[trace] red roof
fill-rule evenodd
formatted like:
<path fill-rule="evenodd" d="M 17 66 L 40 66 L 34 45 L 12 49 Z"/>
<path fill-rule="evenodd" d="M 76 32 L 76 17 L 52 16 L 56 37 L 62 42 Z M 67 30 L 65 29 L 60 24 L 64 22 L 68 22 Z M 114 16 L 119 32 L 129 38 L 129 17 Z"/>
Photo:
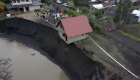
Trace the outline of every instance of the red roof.
<path fill-rule="evenodd" d="M 67 36 L 70 37 L 72 37 L 80 35 L 87 33 L 92 32 L 92 29 L 90 25 L 86 16 L 84 15 L 76 17 L 75 17 L 63 19 L 61 19 L 61 22 L 63 26 Z"/>

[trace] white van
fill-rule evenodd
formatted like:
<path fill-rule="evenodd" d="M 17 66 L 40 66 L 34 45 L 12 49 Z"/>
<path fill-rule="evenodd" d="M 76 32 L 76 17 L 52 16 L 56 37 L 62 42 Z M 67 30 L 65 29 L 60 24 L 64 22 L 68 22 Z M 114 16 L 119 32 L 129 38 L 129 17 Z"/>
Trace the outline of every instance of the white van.
<path fill-rule="evenodd" d="M 57 0 L 56 3 L 63 3 L 59 0 Z"/>

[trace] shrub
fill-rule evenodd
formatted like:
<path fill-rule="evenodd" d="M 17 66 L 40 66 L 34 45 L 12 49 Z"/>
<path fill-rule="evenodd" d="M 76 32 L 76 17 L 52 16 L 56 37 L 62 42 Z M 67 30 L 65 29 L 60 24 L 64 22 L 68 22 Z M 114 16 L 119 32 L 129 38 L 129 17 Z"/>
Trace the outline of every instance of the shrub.
<path fill-rule="evenodd" d="M 4 3 L 0 1 L 0 12 L 3 12 L 5 8 L 5 4 Z"/>
<path fill-rule="evenodd" d="M 86 7 L 82 7 L 81 9 L 83 13 L 88 13 L 89 11 L 90 10 Z"/>
<path fill-rule="evenodd" d="M 67 8 L 64 8 L 64 13 L 68 14 L 70 16 L 75 17 L 80 15 L 82 15 L 74 11 Z"/>
<path fill-rule="evenodd" d="M 94 24 L 94 29 L 98 31 L 96 32 L 100 32 L 101 30 L 101 26 L 97 24 Z"/>
<path fill-rule="evenodd" d="M 66 8 L 64 8 L 64 13 L 68 13 L 70 11 Z"/>
<path fill-rule="evenodd" d="M 101 18 L 102 17 L 102 13 L 101 10 L 97 9 L 95 9 L 93 13 L 97 18 Z"/>

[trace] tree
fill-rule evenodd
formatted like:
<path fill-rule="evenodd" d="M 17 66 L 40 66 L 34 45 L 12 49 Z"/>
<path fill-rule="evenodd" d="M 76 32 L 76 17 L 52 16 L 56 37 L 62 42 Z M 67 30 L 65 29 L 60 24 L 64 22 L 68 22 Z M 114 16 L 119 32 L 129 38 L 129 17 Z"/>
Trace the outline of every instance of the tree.
<path fill-rule="evenodd" d="M 0 12 L 3 12 L 5 8 L 5 4 L 4 3 L 0 1 Z"/>
<path fill-rule="evenodd" d="M 73 0 L 74 5 L 77 6 L 82 6 L 87 4 L 90 0 Z"/>
<path fill-rule="evenodd" d="M 119 2 L 118 9 L 117 7 L 113 20 L 115 24 L 116 22 L 116 24 L 120 22 L 121 18 L 122 10 L 122 0 L 120 0 Z"/>
<path fill-rule="evenodd" d="M 121 18 L 124 24 L 125 23 L 129 23 L 129 21 L 130 23 L 131 13 L 133 9 L 132 5 L 133 7 L 133 5 L 131 0 L 124 0 L 123 4 L 121 5 L 123 5 L 122 10 L 122 14 Z"/>
<path fill-rule="evenodd" d="M 3 80 L 12 80 L 11 70 L 10 72 L 9 69 L 12 65 L 11 62 L 10 64 L 11 59 L 7 58 L 9 59 L 0 59 L 0 80 L 2 79 Z"/>
<path fill-rule="evenodd" d="M 10 2 L 10 0 L 0 0 L 2 2 L 6 4 L 9 4 Z"/>
<path fill-rule="evenodd" d="M 101 10 L 97 9 L 95 9 L 93 13 L 97 18 L 101 18 L 102 17 L 102 13 Z"/>
<path fill-rule="evenodd" d="M 115 15 L 113 19 L 114 23 L 118 24 L 119 23 L 124 23 L 125 24 L 130 22 L 131 17 L 131 13 L 133 9 L 132 5 L 132 1 L 130 0 L 122 0 L 124 1 L 120 0 L 119 5 L 115 13 Z"/>
<path fill-rule="evenodd" d="M 89 11 L 90 10 L 86 7 L 82 7 L 81 9 L 83 13 L 88 13 Z"/>

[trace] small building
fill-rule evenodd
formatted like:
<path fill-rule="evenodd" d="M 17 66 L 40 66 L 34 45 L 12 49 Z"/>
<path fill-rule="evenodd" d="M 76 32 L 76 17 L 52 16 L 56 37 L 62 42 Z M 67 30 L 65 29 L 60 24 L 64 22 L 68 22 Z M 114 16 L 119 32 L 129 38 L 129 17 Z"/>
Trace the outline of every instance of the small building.
<path fill-rule="evenodd" d="M 103 10 L 104 14 L 108 15 L 112 15 L 115 14 L 116 8 L 117 6 L 112 4 L 111 2 L 106 2 L 108 3 L 102 3 L 102 4 L 104 8 Z"/>
<path fill-rule="evenodd" d="M 92 7 L 92 9 L 104 9 L 105 7 L 101 4 L 93 4 Z"/>
<path fill-rule="evenodd" d="M 132 14 L 134 15 L 133 22 L 138 23 L 140 22 L 140 10 L 133 10 Z"/>
<path fill-rule="evenodd" d="M 59 20 L 61 21 L 56 25 L 56 30 L 58 30 L 58 33 L 61 38 L 68 44 L 81 40 L 87 38 L 87 33 L 92 32 L 92 29 L 90 25 L 86 16 L 84 15 L 80 16 L 74 17 L 63 19 Z"/>
<path fill-rule="evenodd" d="M 8 11 L 12 14 L 12 12 L 22 12 L 33 11 L 35 9 L 39 9 L 41 5 L 44 5 L 40 2 L 38 1 L 40 0 L 11 0 L 11 3 L 10 4 L 6 4 L 6 7 Z"/>

